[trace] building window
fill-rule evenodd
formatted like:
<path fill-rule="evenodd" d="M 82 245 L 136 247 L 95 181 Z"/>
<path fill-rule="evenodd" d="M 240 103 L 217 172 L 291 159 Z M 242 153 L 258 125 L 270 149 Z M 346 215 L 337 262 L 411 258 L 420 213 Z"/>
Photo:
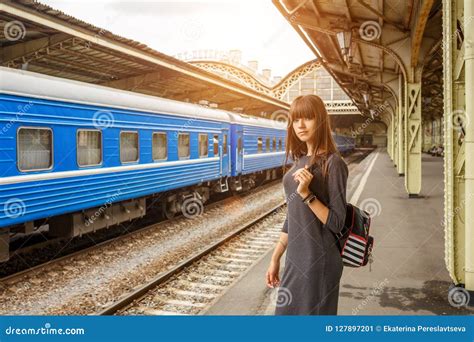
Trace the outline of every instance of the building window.
<path fill-rule="evenodd" d="M 178 136 L 178 158 L 180 159 L 185 158 L 189 158 L 190 156 L 190 137 L 189 133 L 179 133 Z"/>
<path fill-rule="evenodd" d="M 199 149 L 199 157 L 207 157 L 208 155 L 208 135 L 206 134 L 200 134 L 198 135 Z"/>
<path fill-rule="evenodd" d="M 154 132 L 152 138 L 152 157 L 154 161 L 161 160 L 166 160 L 167 158 L 167 134 L 163 132 Z"/>
<path fill-rule="evenodd" d="M 262 153 L 263 149 L 263 144 L 262 137 L 258 137 L 257 146 L 257 153 Z"/>
<path fill-rule="evenodd" d="M 49 169 L 52 167 L 53 155 L 53 137 L 52 130 L 48 128 L 20 128 L 17 133 L 17 139 L 18 147 L 17 151 L 18 167 L 19 171 L 33 171 Z"/>
<path fill-rule="evenodd" d="M 133 162 L 137 162 L 139 159 L 139 141 L 138 132 L 121 132 L 120 137 L 120 159 L 122 163 Z"/>
<path fill-rule="evenodd" d="M 102 132 L 98 130 L 78 130 L 77 135 L 77 161 L 78 165 L 82 167 L 87 166 L 91 166 L 100 165 L 102 162 Z"/>
<path fill-rule="evenodd" d="M 214 156 L 217 156 L 219 153 L 219 137 L 218 135 L 214 135 L 213 138 L 213 144 Z"/>
<path fill-rule="evenodd" d="M 269 152 L 270 150 L 270 139 L 268 136 L 266 139 L 266 152 Z"/>

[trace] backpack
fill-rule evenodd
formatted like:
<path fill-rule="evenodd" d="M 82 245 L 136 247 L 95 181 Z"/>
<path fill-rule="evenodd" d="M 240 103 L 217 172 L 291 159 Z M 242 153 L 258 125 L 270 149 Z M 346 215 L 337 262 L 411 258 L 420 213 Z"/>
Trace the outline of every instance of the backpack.
<path fill-rule="evenodd" d="M 337 234 L 333 233 L 336 238 L 337 246 L 340 252 L 344 266 L 353 267 L 358 267 L 365 266 L 369 261 L 369 271 L 371 271 L 371 265 L 373 261 L 372 253 L 374 242 L 374 238 L 369 234 L 371 219 L 369 213 L 347 202 L 346 207 L 346 213 L 345 224 L 341 232 Z"/>
<path fill-rule="evenodd" d="M 371 221 L 371 218 L 369 213 L 347 202 L 346 205 L 346 214 L 345 223 L 340 233 L 336 234 L 331 231 L 331 233 L 336 237 L 336 244 L 339 250 L 344 266 L 353 267 L 355 268 L 364 266 L 369 262 L 369 271 L 371 271 L 371 265 L 373 262 L 373 257 L 372 253 L 374 242 L 374 238 L 369 233 Z M 327 171 L 328 164 L 325 162 L 325 170 Z"/>

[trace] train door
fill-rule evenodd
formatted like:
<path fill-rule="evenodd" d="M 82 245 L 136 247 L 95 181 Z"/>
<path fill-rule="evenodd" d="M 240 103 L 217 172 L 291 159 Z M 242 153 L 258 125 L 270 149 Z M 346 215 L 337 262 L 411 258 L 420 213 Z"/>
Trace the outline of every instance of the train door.
<path fill-rule="evenodd" d="M 221 168 L 221 177 L 230 176 L 230 168 L 231 164 L 230 163 L 230 153 L 229 130 L 225 129 L 224 131 L 223 129 L 222 140 L 222 145 L 220 146 Z"/>
<path fill-rule="evenodd" d="M 237 175 L 241 173 L 242 172 L 243 152 L 243 132 L 241 127 L 240 127 L 236 129 L 236 135 L 235 133 L 236 138 L 235 151 L 235 157 L 236 173 Z"/>

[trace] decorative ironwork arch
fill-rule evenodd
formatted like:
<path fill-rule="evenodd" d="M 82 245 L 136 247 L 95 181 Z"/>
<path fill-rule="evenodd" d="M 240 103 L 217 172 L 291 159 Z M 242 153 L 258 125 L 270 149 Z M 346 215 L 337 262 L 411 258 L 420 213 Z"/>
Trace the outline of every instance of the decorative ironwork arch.
<path fill-rule="evenodd" d="M 283 100 L 293 86 L 307 75 L 316 70 L 322 67 L 318 61 L 314 60 L 309 61 L 299 66 L 289 73 L 275 85 L 271 85 L 270 82 L 265 80 L 249 71 L 245 70 L 243 66 L 240 67 L 229 62 L 221 61 L 198 59 L 200 60 L 192 60 L 188 62 L 205 70 L 219 75 L 233 81 L 246 86 L 263 94 L 268 95 L 280 100 Z M 325 101 L 326 106 L 330 114 L 360 114 L 359 110 L 349 98 L 347 100 Z"/>

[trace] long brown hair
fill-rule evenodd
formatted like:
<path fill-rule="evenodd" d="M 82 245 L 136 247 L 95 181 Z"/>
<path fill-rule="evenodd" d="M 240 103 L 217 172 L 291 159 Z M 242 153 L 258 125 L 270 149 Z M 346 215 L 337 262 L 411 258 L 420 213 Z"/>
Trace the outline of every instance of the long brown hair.
<path fill-rule="evenodd" d="M 296 162 L 301 157 L 307 154 L 307 144 L 299 139 L 293 129 L 293 121 L 300 118 L 315 119 L 316 125 L 316 130 L 311 138 L 314 148 L 313 154 L 310 159 L 310 168 L 316 165 L 321 167 L 324 178 L 327 172 L 327 158 L 333 153 L 339 153 L 333 138 L 330 124 L 330 120 L 323 101 L 319 96 L 311 94 L 312 95 L 301 95 L 294 99 L 290 107 L 287 130 L 286 145 L 286 150 L 285 167 L 289 158 Z"/>

